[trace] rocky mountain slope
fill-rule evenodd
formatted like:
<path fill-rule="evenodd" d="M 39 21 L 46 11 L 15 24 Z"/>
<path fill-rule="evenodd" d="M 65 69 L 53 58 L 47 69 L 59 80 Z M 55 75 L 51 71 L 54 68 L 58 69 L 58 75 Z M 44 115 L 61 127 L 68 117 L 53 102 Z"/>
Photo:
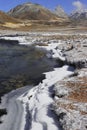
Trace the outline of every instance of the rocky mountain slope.
<path fill-rule="evenodd" d="M 6 22 L 17 23 L 20 22 L 16 19 L 7 15 L 7 14 L 1 11 L 0 12 L 0 24 L 4 24 Z"/>
<path fill-rule="evenodd" d="M 45 8 L 38 4 L 27 3 L 23 3 L 25 4 L 19 5 L 9 11 L 8 14 L 13 17 L 22 19 L 25 20 L 23 19 L 32 20 L 58 20 L 58 16 L 55 14 L 54 14 L 49 10 Z"/>

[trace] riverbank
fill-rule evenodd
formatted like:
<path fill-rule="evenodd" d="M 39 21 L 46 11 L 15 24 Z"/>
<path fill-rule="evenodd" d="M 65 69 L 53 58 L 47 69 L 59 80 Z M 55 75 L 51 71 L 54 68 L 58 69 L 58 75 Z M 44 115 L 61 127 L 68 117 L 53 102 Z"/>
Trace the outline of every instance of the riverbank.
<path fill-rule="evenodd" d="M 62 63 L 61 67 L 56 66 L 53 71 L 48 72 L 44 73 L 45 75 L 45 79 L 40 83 L 32 89 L 23 94 L 17 99 L 21 104 L 23 107 L 23 114 L 21 122 L 20 127 L 21 130 L 29 130 L 27 129 L 36 130 L 38 129 L 43 130 L 51 130 L 49 129 L 58 130 L 58 129 L 60 130 L 64 127 L 63 126 L 60 121 L 61 119 L 63 115 L 62 108 L 60 108 L 60 111 L 58 108 L 55 110 L 55 108 L 53 108 L 53 104 L 55 103 L 55 100 L 59 99 L 61 100 L 62 95 L 60 94 L 66 93 L 69 90 L 65 89 L 62 89 L 61 85 L 58 90 L 58 93 L 59 91 L 60 95 L 57 96 L 57 93 L 55 96 L 55 90 L 54 92 L 55 87 L 54 87 L 57 82 L 62 80 L 66 77 L 73 74 L 74 70 L 74 68 L 67 65 L 62 65 L 66 62 L 67 64 L 65 55 L 66 56 L 64 52 L 68 52 L 73 48 L 69 48 L 69 50 L 64 50 L 63 44 L 66 43 L 66 40 L 69 40 L 70 43 L 74 37 L 76 40 L 78 36 L 80 39 L 80 36 L 85 39 L 86 38 L 86 34 L 73 34 L 71 35 L 67 34 L 63 36 L 63 34 L 55 33 L 56 34 L 50 33 L 46 33 L 38 35 L 36 33 L 32 34 L 32 33 L 27 36 L 31 35 L 30 36 L 30 37 L 33 35 L 33 39 L 35 37 L 35 38 L 33 41 L 33 45 L 38 49 L 47 51 L 49 52 L 45 55 L 52 60 L 52 58 L 59 61 L 60 60 L 62 60 L 63 64 Z M 53 112 L 58 109 L 59 114 L 61 115 L 61 116 L 57 115 Z M 28 36 L 28 40 L 31 40 L 32 40 L 32 38 L 30 39 Z M 61 46 L 62 44 L 63 49 L 62 51 Z M 29 44 L 27 43 L 28 46 L 30 43 L 29 41 Z M 74 130 L 73 128 L 70 130 Z M 60 120 L 59 121 L 59 116 L 60 118 Z M 4 127 L 3 130 L 5 130 Z M 85 71 L 87 71 L 86 69 Z M 64 39 L 61 39 L 62 38 Z M 82 40 L 81 41 L 82 43 Z"/>
<path fill-rule="evenodd" d="M 78 130 L 76 129 L 81 130 L 86 130 L 87 128 L 87 68 L 83 68 L 79 70 L 78 73 L 74 73 L 76 74 L 69 77 L 64 78 L 63 80 L 59 81 L 55 84 L 55 94 L 53 106 L 54 112 L 56 113 L 58 120 L 59 121 L 61 125 L 63 130 Z"/>
<path fill-rule="evenodd" d="M 54 115 L 52 111 L 53 97 L 53 86 L 56 82 L 73 73 L 74 69 L 73 67 L 70 67 L 66 65 L 60 68 L 54 68 L 54 70 L 50 72 L 45 73 L 45 79 L 35 87 L 28 92 L 26 96 L 24 96 L 24 95 L 19 98 L 20 101 L 23 102 L 24 109 L 26 110 L 27 105 L 31 116 L 31 121 L 30 119 L 31 125 L 32 126 L 28 126 L 30 127 L 25 129 L 35 130 L 38 129 L 43 130 L 43 129 L 47 130 L 54 129 L 52 130 L 56 130 L 60 129 L 60 125 L 55 114 Z M 60 43 L 53 43 L 53 40 L 52 43 L 49 43 L 48 46 L 36 46 L 41 48 L 43 48 L 49 51 L 51 51 L 52 56 L 54 57 L 54 55 L 61 60 L 65 61 L 64 60 L 64 57 L 63 57 L 61 52 L 55 49 L 60 45 L 58 44 L 63 44 L 59 42 Z M 25 113 L 25 115 L 23 117 L 23 121 L 22 125 L 21 130 L 24 130 L 25 126 L 29 123 L 29 119 L 26 120 L 26 115 L 29 113 Z"/>
<path fill-rule="evenodd" d="M 50 43 L 50 41 L 48 45 L 46 43 L 39 46 L 40 45 L 36 46 L 40 48 L 40 49 L 44 49 L 43 48 L 49 51 L 50 53 L 50 55 L 46 55 L 50 58 L 60 59 L 64 61 L 69 64 L 73 65 L 76 67 L 76 72 L 72 71 L 67 67 L 62 67 L 59 69 L 60 68 L 55 68 L 55 71 L 50 72 L 46 73 L 45 74 L 46 79 L 41 82 L 43 83 L 41 83 L 29 92 L 25 97 L 21 97 L 20 100 L 22 100 L 25 108 L 26 104 L 29 106 L 29 110 L 31 114 L 31 125 L 30 129 L 32 130 L 41 129 L 51 130 L 49 129 L 57 130 L 63 129 L 66 130 L 71 129 L 69 130 L 74 130 L 79 128 L 79 130 L 83 129 L 86 130 L 86 122 L 87 118 L 86 107 L 87 106 L 85 101 L 86 99 L 86 89 L 87 91 L 86 81 L 87 75 L 84 74 L 87 72 L 85 61 L 83 64 L 83 62 L 84 58 L 86 62 L 86 53 L 84 50 L 84 41 L 86 45 L 86 39 L 79 39 L 79 43 L 82 45 L 80 46 L 78 46 L 78 50 L 81 50 L 81 54 L 80 51 L 75 52 L 74 58 L 76 58 L 76 60 L 71 64 L 73 57 L 68 63 L 67 61 L 69 54 L 75 50 L 77 46 L 78 42 L 75 46 L 75 42 L 78 41 L 78 39 L 73 41 L 74 47 L 74 48 L 71 47 L 65 50 L 63 46 L 63 45 L 66 42 L 61 42 L 62 44 L 60 44 L 60 41 L 59 40 L 59 45 L 55 42 Z M 69 75 L 71 75 L 72 79 L 75 80 L 75 83 L 73 83 L 75 89 L 69 87 L 73 84 L 72 83 L 72 80 L 70 81 Z M 77 80 L 79 76 L 82 73 L 82 75 L 81 79 Z M 60 45 L 61 45 L 62 45 L 63 49 L 64 50 L 60 49 Z M 83 72 L 81 68 L 84 68 L 85 66 L 85 73 L 84 70 Z M 65 87 L 65 84 L 68 84 L 68 87 Z M 69 96 L 69 100 L 65 97 Z M 53 111 L 54 111 L 56 115 L 53 115 Z M 80 102 L 78 102 L 78 99 L 80 99 Z M 82 71 L 80 74 L 80 68 L 81 70 Z M 65 79 L 66 79 L 67 82 L 65 83 Z M 80 62 L 80 64 L 78 64 L 79 60 Z M 60 82 L 63 82 L 61 85 Z M 67 58 L 66 56 L 65 54 L 67 54 Z M 78 68 L 78 72 L 77 74 L 77 70 Z M 84 82 L 83 84 L 80 82 Z M 83 97 L 82 95 L 84 95 L 84 99 Z M 70 100 L 70 97 L 71 98 L 73 99 Z M 71 40 L 67 41 L 70 42 L 70 41 Z M 63 52 L 63 53 L 61 52 L 62 50 Z M 64 54 L 65 58 L 63 56 Z M 77 56 L 77 57 L 75 56 L 76 54 Z M 23 128 L 22 126 L 21 130 Z M 65 72 L 64 69 L 64 68 L 65 68 Z M 79 58 L 78 56 L 79 54 Z M 65 77 L 64 76 L 65 73 Z"/>
<path fill-rule="evenodd" d="M 32 46 L 32 41 L 26 40 L 24 39 L 27 39 L 27 36 L 8 36 L 3 36 L 1 37 L 0 38 L 0 97 L 5 94 L 11 91 L 12 90 L 22 87 L 26 85 L 37 84 L 44 78 L 43 72 L 52 70 L 53 66 L 57 64 L 56 63 L 54 60 L 51 64 L 51 60 L 46 57 L 46 52 L 45 52 L 42 50 L 37 49 L 33 44 Z M 28 44 L 28 46 L 27 46 L 22 43 Z M 16 44 L 15 42 L 16 40 Z"/>

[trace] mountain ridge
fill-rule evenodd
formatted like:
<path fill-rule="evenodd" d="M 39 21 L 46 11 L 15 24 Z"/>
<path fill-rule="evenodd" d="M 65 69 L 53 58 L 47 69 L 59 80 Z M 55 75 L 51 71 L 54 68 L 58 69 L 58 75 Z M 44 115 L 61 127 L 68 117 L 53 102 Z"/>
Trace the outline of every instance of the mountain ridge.
<path fill-rule="evenodd" d="M 87 26 L 87 9 L 84 9 L 80 10 L 76 10 L 71 13 L 70 16 L 71 21 L 75 24 L 77 25 L 81 24 L 79 25 L 83 25 Z"/>
<path fill-rule="evenodd" d="M 77 20 L 78 18 L 83 19 L 86 17 L 87 20 L 87 9 L 77 10 L 73 11 L 70 15 L 67 15 L 67 14 L 64 10 L 60 5 L 57 6 L 54 11 L 48 9 L 41 5 L 36 3 L 34 4 L 30 2 L 28 2 L 23 4 L 18 5 L 7 12 L 8 15 L 13 17 L 16 18 L 22 19 L 25 20 L 23 19 L 32 20 L 57 20 L 59 18 L 64 18 L 69 20 L 69 18 L 71 19 L 75 19 Z"/>
<path fill-rule="evenodd" d="M 37 28 L 44 27 L 42 28 L 47 27 L 64 27 L 69 25 L 69 27 L 72 27 L 72 24 L 74 28 L 75 27 L 79 25 L 86 26 L 87 24 L 87 10 L 78 10 L 77 12 L 77 10 L 73 12 L 70 16 L 66 14 L 64 10 L 61 6 L 58 6 L 54 9 L 56 10 L 50 10 L 44 7 L 39 4 L 34 4 L 30 2 L 29 2 L 22 4 L 18 5 L 10 10 L 6 13 L 5 14 L 2 10 L 0 13 L 0 26 L 8 27 L 13 28 L 22 28 L 22 30 L 27 29 L 27 30 L 31 28 Z"/>
<path fill-rule="evenodd" d="M 52 13 L 51 11 L 44 7 L 38 4 L 34 4 L 29 2 L 30 3 L 25 3 L 17 6 L 12 9 L 6 13 L 8 14 L 8 15 L 13 17 L 21 19 L 36 20 L 53 20 L 51 19 L 56 20 L 58 19 L 58 16 L 57 15 Z"/>

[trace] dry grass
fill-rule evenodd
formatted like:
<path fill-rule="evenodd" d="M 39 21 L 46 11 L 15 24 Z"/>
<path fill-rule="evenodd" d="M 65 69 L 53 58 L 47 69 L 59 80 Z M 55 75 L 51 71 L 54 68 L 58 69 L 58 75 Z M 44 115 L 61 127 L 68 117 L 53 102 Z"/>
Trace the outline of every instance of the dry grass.
<path fill-rule="evenodd" d="M 79 77 L 74 80 L 76 81 L 68 81 L 66 82 L 66 86 L 72 89 L 72 90 L 68 97 L 69 99 L 80 102 L 87 102 L 87 77 L 85 76 L 83 77 Z"/>
<path fill-rule="evenodd" d="M 64 108 L 66 110 L 76 110 L 76 106 L 72 103 L 66 103 L 68 104 L 62 103 L 60 103 L 58 102 L 57 106 L 60 107 Z"/>
<path fill-rule="evenodd" d="M 85 102 L 83 103 L 87 102 L 87 92 L 84 91 L 86 90 L 82 91 L 84 90 L 81 90 L 72 92 L 71 93 L 68 97 L 69 99 L 80 102 Z"/>
<path fill-rule="evenodd" d="M 87 112 L 85 111 L 80 111 L 81 115 L 87 115 Z"/>
<path fill-rule="evenodd" d="M 75 111 L 79 111 L 81 115 L 87 115 L 87 111 L 85 109 L 86 106 L 83 106 L 84 108 L 83 110 L 80 106 L 81 102 L 82 103 L 85 105 L 87 105 L 84 103 L 87 103 L 87 76 L 85 75 L 82 77 L 76 76 L 72 78 L 69 79 L 69 80 L 66 78 L 63 80 L 57 83 L 61 86 L 64 87 L 69 88 L 70 91 L 68 91 L 68 95 L 67 96 L 62 99 L 64 100 L 56 101 L 57 108 L 58 107 L 60 107 L 64 109 L 69 112 L 73 112 L 73 110 Z"/>
<path fill-rule="evenodd" d="M 80 108 L 78 110 L 78 104 L 76 107 L 76 104 L 75 106 L 73 102 L 69 103 L 64 104 L 66 103 L 59 103 L 59 101 L 56 105 L 58 106 L 56 107 L 60 107 L 64 109 L 69 112 L 73 112 L 74 111 L 72 110 L 77 111 L 79 110 L 80 114 L 83 115 L 87 115 L 87 111 L 83 110 L 80 110 Z"/>
<path fill-rule="evenodd" d="M 71 28 L 73 27 L 68 27 L 69 23 L 67 22 L 58 22 L 54 20 L 54 21 L 52 20 L 48 21 L 44 20 L 40 21 L 42 20 L 24 20 L 14 19 L 14 18 L 11 20 L 6 17 L 7 21 L 5 20 L 4 19 L 4 23 L 0 25 L 0 29 L 8 30 L 23 31 L 35 31 L 39 32 L 37 31 L 45 32 L 43 31 L 50 32 L 48 31 L 53 32 L 58 32 L 62 31 L 64 33 L 65 31 L 65 34 L 67 33 L 71 34 L 70 33 L 87 31 L 87 27 L 83 28 L 85 27 L 80 27 L 76 28 L 78 27 Z M 53 38 L 56 39 L 60 39 L 64 40 L 71 39 L 75 39 L 79 38 L 79 36 L 78 34 L 78 36 L 74 35 L 70 36 L 70 35 L 63 35 L 59 36 L 61 35 L 56 35 L 54 34 Z M 14 24 L 15 28 L 12 28 L 12 26 L 4 26 L 4 29 L 3 26 L 5 23 L 5 22 L 17 24 L 17 26 L 15 25 Z M 18 23 L 19 25 L 22 24 L 19 28 Z M 80 36 L 81 37 L 86 37 L 84 36 Z M 50 35 L 49 37 L 51 37 Z"/>
<path fill-rule="evenodd" d="M 7 23 L 3 24 L 4 27 L 13 28 L 19 28 L 20 26 L 20 24 L 11 23 L 9 22 L 5 22 Z"/>

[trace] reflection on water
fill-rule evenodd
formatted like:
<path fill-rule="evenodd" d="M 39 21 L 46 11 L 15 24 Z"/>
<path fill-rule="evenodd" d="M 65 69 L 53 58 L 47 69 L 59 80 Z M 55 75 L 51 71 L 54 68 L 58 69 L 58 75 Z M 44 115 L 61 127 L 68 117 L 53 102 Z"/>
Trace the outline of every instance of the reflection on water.
<path fill-rule="evenodd" d="M 9 91 L 13 89 L 21 87 L 25 85 L 32 84 L 36 84 L 44 78 L 44 74 L 43 76 L 42 73 L 48 71 L 52 70 L 53 67 L 55 63 L 48 59 L 47 58 L 44 51 L 41 51 L 32 46 L 27 46 L 29 47 L 22 45 L 14 45 L 9 46 L 6 44 L 2 45 L 1 43 L 0 46 L 0 95 Z"/>

